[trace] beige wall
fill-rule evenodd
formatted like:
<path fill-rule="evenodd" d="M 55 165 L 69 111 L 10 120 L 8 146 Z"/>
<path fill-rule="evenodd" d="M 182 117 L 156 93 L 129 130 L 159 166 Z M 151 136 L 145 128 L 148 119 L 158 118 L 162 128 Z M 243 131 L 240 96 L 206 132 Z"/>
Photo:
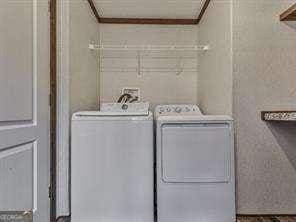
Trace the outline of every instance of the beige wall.
<path fill-rule="evenodd" d="M 97 56 L 91 53 L 87 45 L 92 42 L 99 42 L 99 26 L 91 10 L 87 1 L 83 0 L 71 0 L 70 3 L 70 105 L 71 113 L 81 110 L 88 110 L 97 109 L 98 104 L 97 93 L 97 73 L 98 69 Z"/>
<path fill-rule="evenodd" d="M 141 52 L 140 66 L 143 72 L 137 73 L 138 65 L 137 52 L 116 52 L 102 53 L 101 58 L 101 102 L 114 102 L 120 96 L 122 87 L 139 87 L 143 101 L 150 101 L 152 107 L 157 104 L 180 103 L 197 103 L 197 66 L 196 62 L 197 52 Z M 197 45 L 196 26 L 175 26 L 143 25 L 100 25 L 100 38 L 102 44 L 126 45 Z M 178 74 L 179 67 L 183 67 L 183 72 Z"/>
<path fill-rule="evenodd" d="M 278 15 L 296 1 L 290 0 L 234 0 L 234 111 L 236 131 L 237 165 L 238 213 L 247 214 L 296 214 L 296 127 L 288 124 L 267 123 L 260 120 L 260 110 L 287 110 L 296 109 L 296 30 L 279 21 Z"/>
<path fill-rule="evenodd" d="M 202 45 L 209 45 L 210 49 L 208 52 L 199 54 L 198 61 L 198 103 L 205 114 L 232 114 L 232 56 L 231 49 L 232 51 L 231 14 L 231 0 L 212 0 L 201 22 L 198 26 L 198 42 Z"/>

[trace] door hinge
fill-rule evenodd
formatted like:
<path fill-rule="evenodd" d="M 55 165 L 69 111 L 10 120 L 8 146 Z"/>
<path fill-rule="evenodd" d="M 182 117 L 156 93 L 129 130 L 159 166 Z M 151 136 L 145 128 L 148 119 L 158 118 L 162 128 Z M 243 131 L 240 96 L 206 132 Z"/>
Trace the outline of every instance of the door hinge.
<path fill-rule="evenodd" d="M 51 12 L 51 0 L 48 0 L 48 12 Z"/>
<path fill-rule="evenodd" d="M 48 188 L 48 195 L 49 199 L 53 199 L 53 191 L 50 185 Z"/>

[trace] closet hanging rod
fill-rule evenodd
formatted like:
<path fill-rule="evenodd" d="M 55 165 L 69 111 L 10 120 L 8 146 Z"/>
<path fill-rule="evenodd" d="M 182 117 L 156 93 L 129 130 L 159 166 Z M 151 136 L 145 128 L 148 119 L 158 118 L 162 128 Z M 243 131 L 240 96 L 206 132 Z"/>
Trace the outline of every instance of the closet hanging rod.
<path fill-rule="evenodd" d="M 148 72 L 164 72 L 179 71 L 181 69 L 184 71 L 193 72 L 194 72 L 198 69 L 194 68 L 145 68 L 145 67 L 140 69 L 143 71 Z M 111 71 L 118 72 L 135 72 L 139 69 L 137 68 L 118 68 L 110 67 L 112 68 L 106 67 L 101 67 L 101 71 L 108 71 L 113 72 Z"/>
<path fill-rule="evenodd" d="M 191 60 L 196 59 L 196 55 L 190 56 L 183 56 L 178 55 L 174 56 L 153 56 L 143 55 L 142 53 L 141 58 L 143 58 L 153 60 L 157 59 L 158 60 L 167 60 L 180 59 L 180 56 L 182 59 Z M 121 55 L 117 56 L 103 55 L 99 58 L 104 59 L 122 59 L 129 60 L 137 58 L 137 56 L 119 56 Z"/>
<path fill-rule="evenodd" d="M 112 51 L 141 51 L 139 50 L 146 51 L 206 51 L 210 50 L 209 45 L 192 45 L 188 46 L 184 45 L 157 45 L 159 46 L 153 45 L 126 45 L 103 45 L 89 44 L 89 49 L 92 50 Z"/>

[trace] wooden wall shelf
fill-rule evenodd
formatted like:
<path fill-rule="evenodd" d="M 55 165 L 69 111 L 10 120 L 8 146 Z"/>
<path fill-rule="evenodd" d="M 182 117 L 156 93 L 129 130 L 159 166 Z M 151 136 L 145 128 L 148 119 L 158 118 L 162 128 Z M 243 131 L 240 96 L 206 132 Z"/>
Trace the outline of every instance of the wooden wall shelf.
<path fill-rule="evenodd" d="M 280 122 L 295 121 L 296 123 L 296 111 L 262 111 L 261 114 L 261 119 L 264 121 L 282 121 Z"/>
<path fill-rule="evenodd" d="M 288 9 L 280 15 L 280 21 L 296 21 L 296 3 L 293 5 Z"/>

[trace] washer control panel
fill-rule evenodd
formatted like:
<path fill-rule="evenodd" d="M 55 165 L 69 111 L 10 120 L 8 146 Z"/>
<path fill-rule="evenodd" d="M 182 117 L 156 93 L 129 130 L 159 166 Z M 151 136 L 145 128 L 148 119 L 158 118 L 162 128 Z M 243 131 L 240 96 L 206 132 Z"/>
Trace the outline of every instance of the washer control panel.
<path fill-rule="evenodd" d="M 138 114 L 138 115 L 142 114 L 143 115 L 148 115 L 149 111 L 149 103 L 147 102 L 145 103 L 103 103 L 102 102 L 100 111 L 102 112 L 119 113 L 126 113 L 132 115 Z"/>
<path fill-rule="evenodd" d="M 160 105 L 155 108 L 155 114 L 158 115 L 196 115 L 202 115 L 202 114 L 198 106 L 196 105 Z"/>

